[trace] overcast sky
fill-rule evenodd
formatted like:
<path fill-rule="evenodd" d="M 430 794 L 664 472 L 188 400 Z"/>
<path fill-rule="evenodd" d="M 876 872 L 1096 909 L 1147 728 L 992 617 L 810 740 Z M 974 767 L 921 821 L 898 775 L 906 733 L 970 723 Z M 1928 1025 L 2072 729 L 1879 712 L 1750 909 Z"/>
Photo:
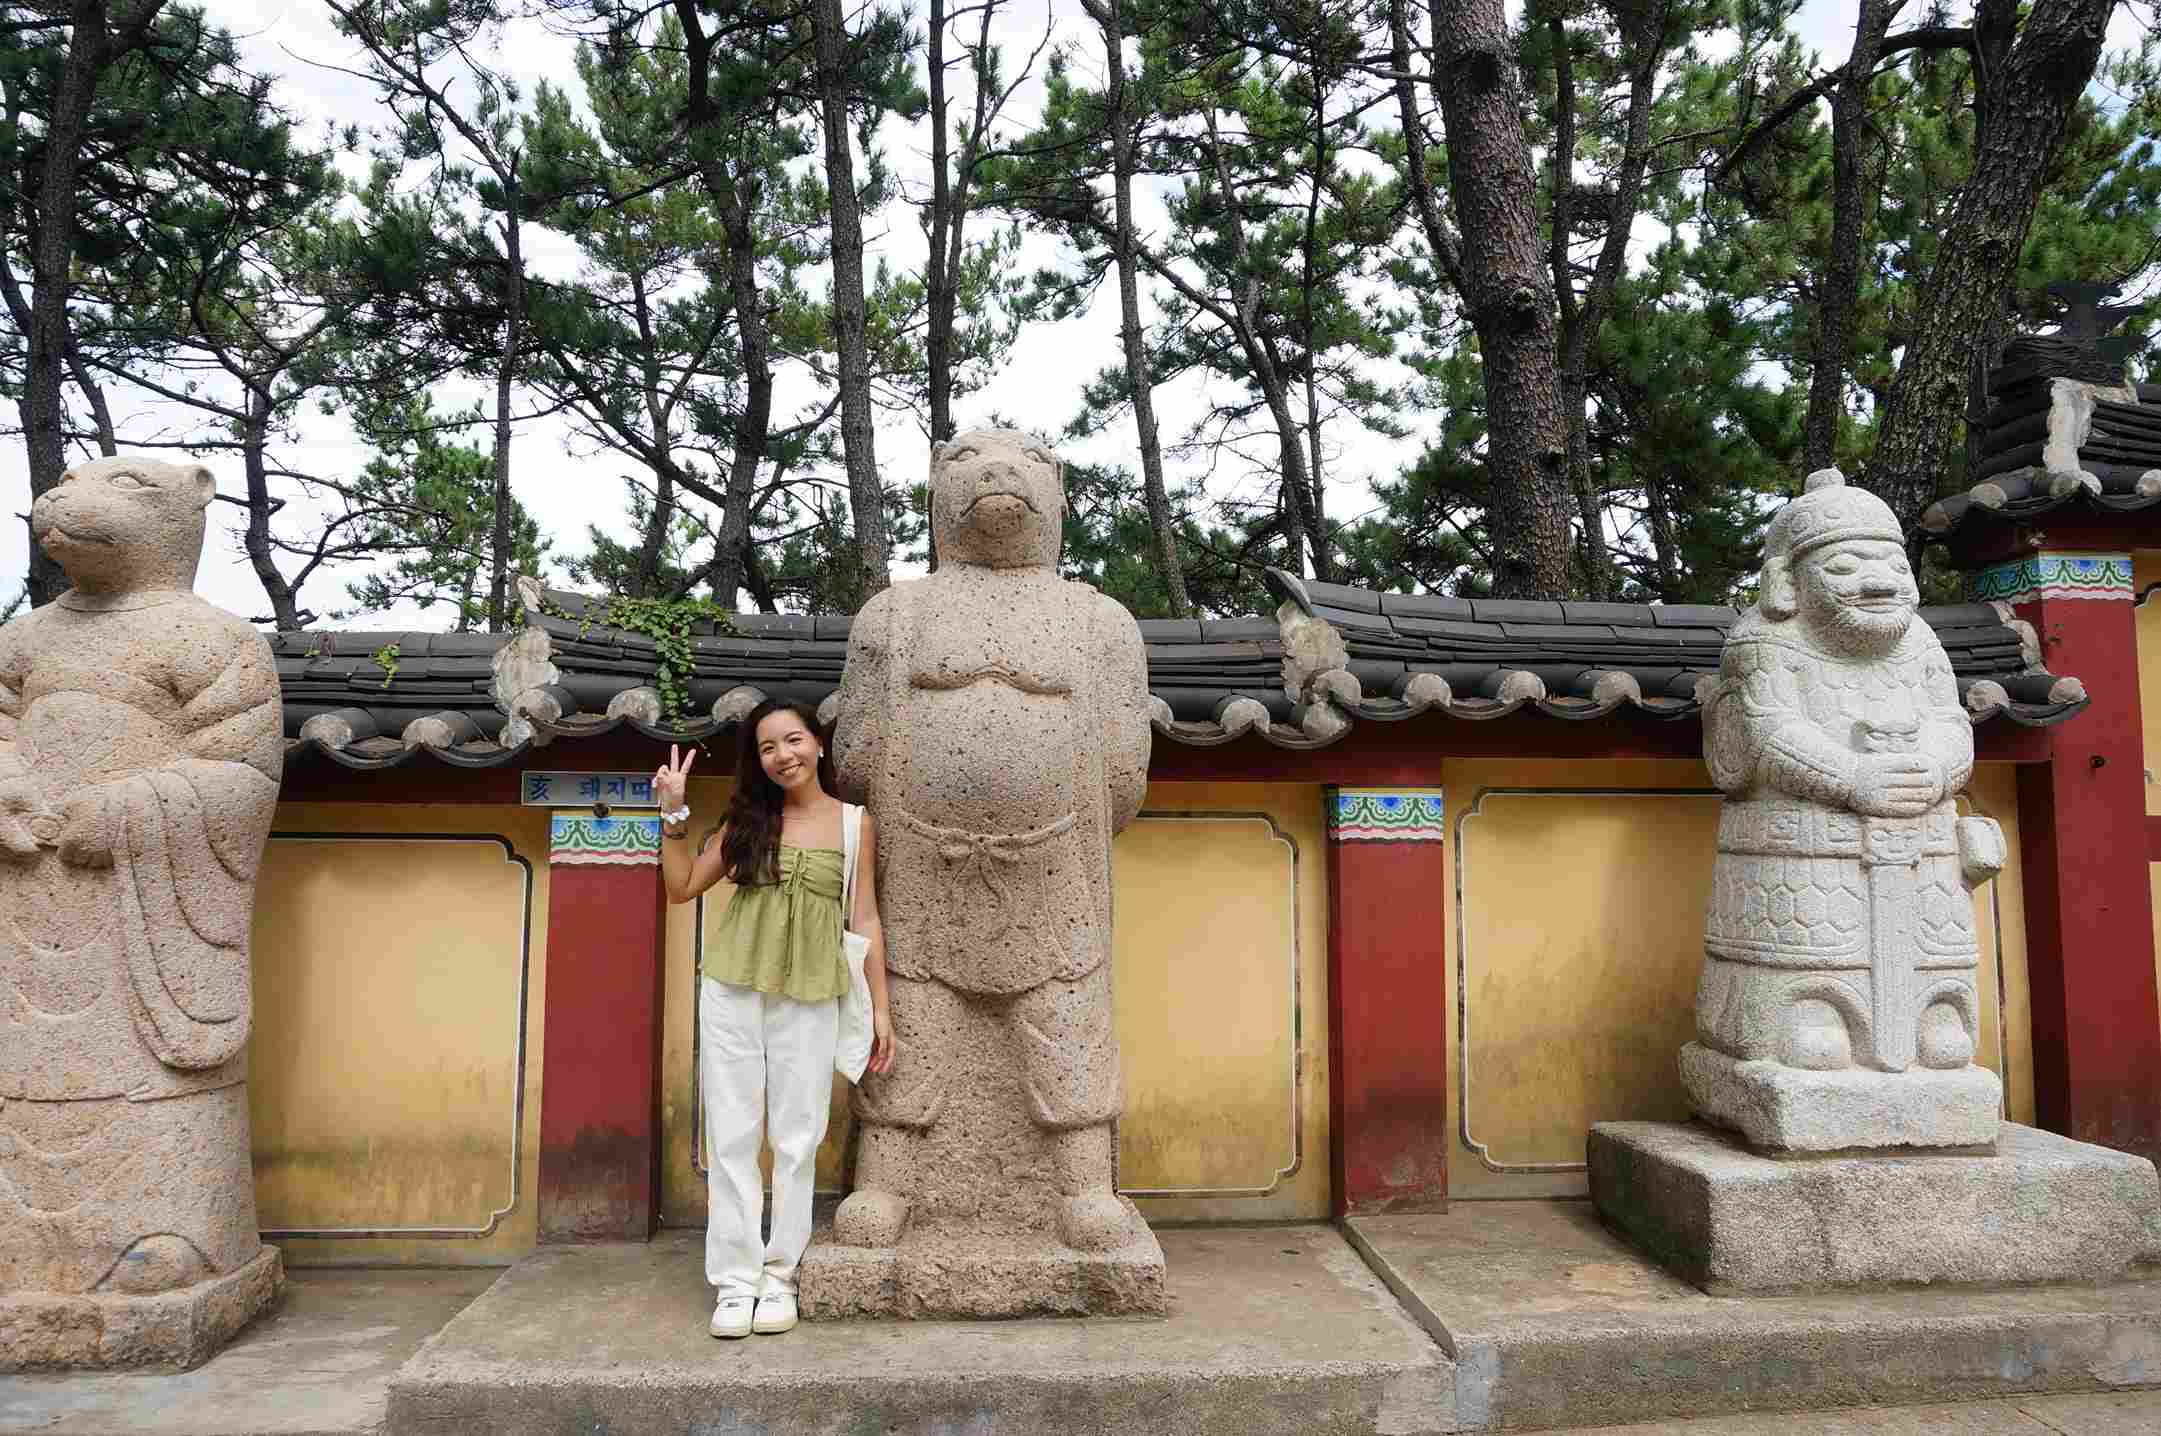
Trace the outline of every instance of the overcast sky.
<path fill-rule="evenodd" d="M 336 126 L 379 123 L 382 110 L 366 81 L 324 66 L 353 65 L 352 47 L 334 32 L 324 6 L 306 0 L 206 0 L 207 13 L 239 35 L 247 64 L 280 77 L 283 102 L 319 135 Z M 1082 385 L 1117 354 L 1116 290 L 1106 286 L 1088 312 L 1065 322 L 1029 324 L 997 378 L 956 406 L 962 428 L 996 413 L 1055 435 L 1074 414 Z M 564 424 L 542 420 L 521 429 L 512 456 L 515 491 L 562 550 L 581 551 L 589 525 L 622 528 L 626 460 L 574 450 Z M 267 613 L 267 602 L 233 532 L 239 508 L 218 503 L 196 588 L 215 603 L 251 617 Z M 1399 441 L 1359 437 L 1336 459 L 1330 516 L 1347 520 L 1371 503 L 1365 480 L 1392 474 L 1417 455 L 1422 431 Z M 495 62 L 515 76 L 528 99 L 539 79 L 576 93 L 572 40 L 528 20 L 511 27 Z M 1097 54 L 1094 32 L 1074 0 L 1020 1 L 1005 16 L 1007 62 L 1016 64 L 1041 38 L 1047 9 L 1055 41 L 1070 41 L 1083 58 Z M 367 459 L 341 420 L 311 417 L 284 456 L 292 469 L 335 475 L 355 474 Z M 913 208 L 895 204 L 866 222 L 872 266 L 881 255 L 900 268 L 918 268 L 925 248 Z M 927 467 L 928 445 L 914 416 L 888 416 L 877 434 L 879 468 L 900 482 L 919 479 Z M 1846 52 L 1858 0 L 1807 0 L 1797 22 L 1804 40 L 1834 63 Z M 880 142 L 911 194 L 927 190 L 927 136 L 922 126 L 888 125 Z M 1157 391 L 1166 442 L 1177 435 L 1207 402 L 1201 380 L 1180 380 Z M 1063 444 L 1067 456 L 1138 468 L 1129 418 L 1085 444 Z M 566 279 L 575 273 L 579 258 L 567 239 L 533 227 L 526 242 L 536 270 Z M 122 433 L 153 434 L 165 425 L 183 423 L 140 395 L 112 394 Z M 376 629 L 448 627 L 446 609 L 407 610 L 348 618 L 339 627 Z M 0 581 L 12 595 L 27 567 L 27 536 L 21 523 L 0 523 Z M 0 452 L 0 480 L 17 515 L 28 506 L 27 468 L 19 439 Z M 344 575 L 314 578 L 302 594 L 302 605 L 324 612 L 348 606 Z M 241 492 L 238 456 L 207 457 L 225 493 Z M 1030 84 L 1017 95 L 1010 114 L 1019 125 L 1031 121 L 1040 102 L 1040 85 Z M 1056 260 L 1056 242 L 1031 235 L 1022 257 L 1028 268 Z M 2119 9 L 2112 43 L 2129 44 L 2140 17 Z M 1162 223 L 1161 207 L 1145 202 L 1138 217 L 1144 228 Z M 440 407 L 468 404 L 478 390 L 441 395 Z"/>

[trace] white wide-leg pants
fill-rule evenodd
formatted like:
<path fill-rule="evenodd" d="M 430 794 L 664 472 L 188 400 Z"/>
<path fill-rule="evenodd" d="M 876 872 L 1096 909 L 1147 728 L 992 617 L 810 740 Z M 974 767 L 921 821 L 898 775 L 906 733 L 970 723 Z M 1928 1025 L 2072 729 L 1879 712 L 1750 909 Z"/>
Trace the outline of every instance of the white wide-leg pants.
<path fill-rule="evenodd" d="M 796 1292 L 796 1269 L 811 1235 L 815 1157 L 827 1129 L 838 1025 L 838 1001 L 807 1003 L 707 979 L 700 982 L 700 1077 L 708 1172 L 709 1214 L 706 1243 L 706 1276 L 722 1297 Z M 762 1135 L 773 1150 L 771 1239 L 759 1242 L 763 1192 L 758 1159 Z"/>

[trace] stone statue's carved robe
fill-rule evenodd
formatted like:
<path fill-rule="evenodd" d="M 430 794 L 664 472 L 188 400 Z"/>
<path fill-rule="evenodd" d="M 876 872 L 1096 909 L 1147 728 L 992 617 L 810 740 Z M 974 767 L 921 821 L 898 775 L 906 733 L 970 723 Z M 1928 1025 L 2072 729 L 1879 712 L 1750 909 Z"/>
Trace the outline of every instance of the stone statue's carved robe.
<path fill-rule="evenodd" d="M 1903 752 L 1924 756 L 1942 773 L 1944 793 L 1956 795 L 1972 774 L 1973 742 L 1947 657 L 1929 624 L 1915 619 L 1890 655 L 1842 658 L 1810 642 L 1801 619 L 1772 623 L 1753 611 L 1736 626 L 1724 650 L 1717 692 L 1706 712 L 1706 751 L 1715 783 L 1725 792 L 1697 1011 L 1699 1041 L 1730 1057 L 1810 1067 L 1962 1067 L 1970 1060 L 1979 1014 L 1973 980 L 1979 950 L 1960 859 L 1954 795 L 1911 819 L 1868 817 L 1853 810 L 1855 759 L 1866 753 Z M 1923 1012 L 1938 1002 L 1955 1010 L 1966 1038 L 1921 1051 L 1916 1041 Z M 1796 1030 L 1805 1003 L 1820 1029 L 1826 1006 L 1846 1027 L 1842 1060 L 1838 1034 Z"/>
<path fill-rule="evenodd" d="M 1148 749 L 1144 655 L 1131 616 L 1094 590 L 1050 577 L 965 588 L 936 577 L 895 586 L 866 609 L 851 633 L 851 666 L 841 725 L 844 784 L 860 787 L 880 822 L 880 902 L 889 971 L 900 985 L 893 1007 L 903 1055 L 893 1074 L 867 1079 L 858 1092 L 858 1113 L 870 1122 L 926 1128 L 941 1114 L 952 1065 L 941 1053 L 958 1027 L 948 1009 L 965 994 L 1008 999 L 1032 1116 L 1040 1127 L 1065 1128 L 1108 1122 L 1120 1109 L 1123 1096 L 1106 980 L 1111 928 L 1110 841 L 1139 807 Z M 1026 601 L 1022 618 L 987 602 L 1008 586 Z"/>
<path fill-rule="evenodd" d="M 259 1250 L 247 1162 L 245 1077 L 251 1001 L 248 943 L 252 885 L 275 805 L 282 751 L 276 678 L 266 644 L 251 627 L 188 594 L 143 595 L 118 611 L 80 611 L 57 601 L 0 628 L 0 819 L 40 845 L 0 859 L 0 1291 L 147 1291 L 234 1271 Z M 65 863 L 54 845 L 70 802 L 110 858 L 110 867 Z M 130 1261 L 145 1238 L 165 1239 L 156 1262 Z"/>

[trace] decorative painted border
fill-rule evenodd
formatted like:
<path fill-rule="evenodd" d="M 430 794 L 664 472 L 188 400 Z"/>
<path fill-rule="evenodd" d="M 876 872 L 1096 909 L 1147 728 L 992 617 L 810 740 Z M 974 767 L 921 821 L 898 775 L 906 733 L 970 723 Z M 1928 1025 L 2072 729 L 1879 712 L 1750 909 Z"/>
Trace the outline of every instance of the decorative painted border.
<path fill-rule="evenodd" d="M 1445 802 L 1441 791 L 1334 789 L 1328 812 L 1329 836 L 1337 842 L 1443 842 L 1446 837 Z"/>
<path fill-rule="evenodd" d="M 1497 1162 L 1487 1145 L 1473 1136 L 1471 1104 L 1471 1033 L 1469 1003 L 1471 955 L 1467 929 L 1467 850 L 1463 830 L 1470 819 L 1479 816 L 1488 797 L 1657 798 L 1723 796 L 1718 789 L 1491 787 L 1480 789 L 1456 822 L 1455 868 L 1457 988 L 1458 1133 L 1463 1146 L 1475 1154 L 1486 1170 L 1505 1175 L 1550 1175 L 1588 1171 L 1585 1162 Z M 1999 1108 L 2007 1108 L 2010 1070 L 2002 949 L 2003 937 L 2000 886 L 1993 880 L 1989 885 L 1993 936 L 1989 949 L 1997 990 L 1998 1064 L 2003 1096 Z M 1513 1200 L 1512 1195 L 1466 1196 L 1451 1193 L 1451 1200 Z M 1961 794 L 1958 801 L 1970 810 L 1980 810 L 1969 794 Z"/>
<path fill-rule="evenodd" d="M 553 812 L 550 822 L 550 865 L 658 865 L 660 858 L 660 819 L 656 816 L 632 817 L 596 817 L 575 812 Z"/>
<path fill-rule="evenodd" d="M 2130 555 L 2123 553 L 2042 553 L 1989 566 L 1968 576 L 1968 593 L 1977 602 L 1999 601 L 2012 602 L 2046 599 L 2130 600 L 2134 596 L 2133 569 Z"/>
<path fill-rule="evenodd" d="M 517 853 L 509 837 L 498 834 L 415 834 L 375 832 L 273 831 L 270 841 L 318 842 L 494 843 L 501 848 L 506 861 L 522 870 L 520 936 L 509 1169 L 510 1193 L 506 1204 L 490 1212 L 483 1226 L 471 1227 L 263 1228 L 262 1240 L 302 1239 L 345 1240 L 386 1239 L 484 1239 L 493 1235 L 520 1203 L 527 1066 L 534 869 L 530 861 Z"/>
<path fill-rule="evenodd" d="M 1302 978 L 1303 938 L 1301 884 L 1301 855 L 1296 838 L 1265 812 L 1237 810 L 1142 810 L 1135 821 L 1202 822 L 1258 822 L 1266 825 L 1270 839 L 1281 843 L 1289 854 L 1291 907 L 1288 955 L 1292 1026 L 1290 1050 L 1289 1160 L 1265 1187 L 1231 1188 L 1117 1188 L 1121 1194 L 1136 1197 L 1198 1198 L 1260 1198 L 1270 1196 L 1302 1170 L 1304 1154 L 1303 1061 L 1304 1016 Z M 703 1150 L 702 1085 L 698 1079 L 701 1033 L 696 1014 L 696 993 L 701 990 L 706 895 L 698 896 L 693 916 L 693 979 L 691 1065 L 692 1169 L 701 1179 L 709 1173 Z"/>

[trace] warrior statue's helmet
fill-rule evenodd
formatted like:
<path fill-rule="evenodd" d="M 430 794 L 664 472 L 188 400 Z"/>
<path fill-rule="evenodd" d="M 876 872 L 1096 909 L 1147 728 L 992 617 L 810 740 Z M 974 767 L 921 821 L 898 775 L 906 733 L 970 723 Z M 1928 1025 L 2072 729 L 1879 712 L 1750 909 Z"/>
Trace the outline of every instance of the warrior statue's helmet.
<path fill-rule="evenodd" d="M 1903 543 L 1903 533 L 1891 507 L 1871 492 L 1850 486 L 1837 468 L 1824 468 L 1808 475 L 1803 494 L 1786 505 L 1773 519 L 1767 531 L 1759 603 L 1765 617 L 1781 621 L 1797 611 L 1793 567 L 1810 553 L 1833 544 L 1856 541 Z"/>

